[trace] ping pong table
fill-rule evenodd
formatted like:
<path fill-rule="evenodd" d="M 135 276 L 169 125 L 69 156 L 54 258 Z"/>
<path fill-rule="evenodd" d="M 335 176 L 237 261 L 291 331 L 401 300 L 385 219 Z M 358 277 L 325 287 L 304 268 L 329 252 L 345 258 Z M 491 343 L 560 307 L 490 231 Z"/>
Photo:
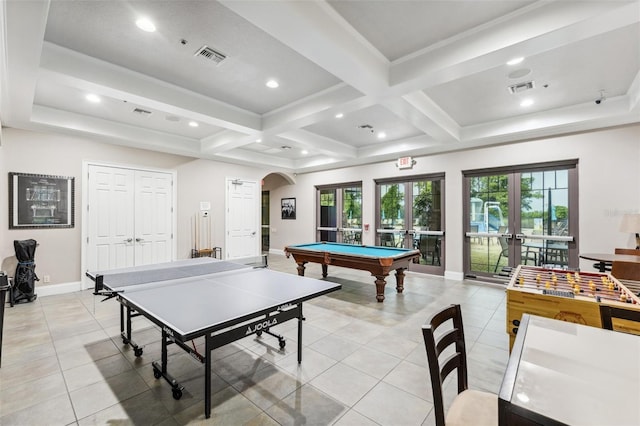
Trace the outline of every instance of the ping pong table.
<path fill-rule="evenodd" d="M 308 278 L 211 258 L 196 258 L 160 264 L 98 272 L 86 272 L 95 283 L 95 294 L 117 299 L 120 304 L 120 323 L 123 342 L 132 346 L 136 356 L 141 356 L 144 350 L 132 341 L 131 318 L 137 315 L 142 315 L 160 328 L 162 336 L 161 360 L 152 362 L 155 379 L 163 377 L 171 386 L 174 399 L 180 399 L 184 388 L 168 373 L 167 346 L 174 343 L 204 365 L 205 383 L 205 417 L 209 419 L 211 412 L 211 351 L 222 346 L 251 335 L 265 333 L 277 337 L 281 348 L 285 346 L 284 338 L 270 331 L 271 327 L 294 318 L 298 318 L 298 363 L 301 363 L 302 341 L 303 302 L 342 288 L 339 284 Z M 205 352 L 201 354 L 187 344 L 190 340 L 205 337 Z"/>

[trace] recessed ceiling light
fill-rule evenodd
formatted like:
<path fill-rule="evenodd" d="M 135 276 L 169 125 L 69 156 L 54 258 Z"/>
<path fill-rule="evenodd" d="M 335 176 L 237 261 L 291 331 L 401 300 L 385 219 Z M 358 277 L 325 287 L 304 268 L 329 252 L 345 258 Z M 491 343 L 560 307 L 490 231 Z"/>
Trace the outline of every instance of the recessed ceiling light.
<path fill-rule="evenodd" d="M 188 126 L 194 127 L 198 127 L 199 125 L 198 123 L 194 121 L 190 121 L 188 124 L 190 125 Z"/>
<path fill-rule="evenodd" d="M 141 17 L 136 21 L 136 25 L 141 29 L 144 31 L 149 32 L 155 32 L 156 28 L 154 24 L 149 18 L 145 17 Z"/>
<path fill-rule="evenodd" d="M 521 107 L 527 107 L 533 105 L 534 101 L 531 99 L 524 99 L 520 104 Z"/>
<path fill-rule="evenodd" d="M 277 88 L 279 87 L 279 83 L 275 80 L 271 79 L 266 82 L 266 86 L 270 88 Z"/>
<path fill-rule="evenodd" d="M 343 118 L 344 114 L 343 113 L 339 113 L 335 115 L 335 119 L 336 118 L 338 119 Z"/>
<path fill-rule="evenodd" d="M 255 142 L 257 143 L 261 143 L 262 141 L 262 139 L 258 138 L 260 139 L 256 139 Z"/>
<path fill-rule="evenodd" d="M 378 132 L 377 136 L 378 138 L 379 139 L 383 139 L 387 137 L 385 136 L 387 136 L 385 132 Z"/>
<path fill-rule="evenodd" d="M 302 149 L 301 154 L 306 155 L 308 154 L 308 151 L 307 150 L 303 150 Z"/>
<path fill-rule="evenodd" d="M 101 102 L 101 98 L 98 95 L 94 94 L 87 94 L 86 97 L 87 100 L 94 103 L 98 103 Z"/>
<path fill-rule="evenodd" d="M 511 65 L 510 66 L 519 64 L 524 61 L 524 57 L 519 57 L 511 59 L 507 63 L 507 65 Z"/>

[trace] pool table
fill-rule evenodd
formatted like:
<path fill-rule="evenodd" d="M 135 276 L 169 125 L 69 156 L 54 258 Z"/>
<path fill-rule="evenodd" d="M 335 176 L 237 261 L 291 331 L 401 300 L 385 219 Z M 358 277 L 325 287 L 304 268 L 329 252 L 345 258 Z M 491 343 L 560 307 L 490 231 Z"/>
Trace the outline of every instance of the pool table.
<path fill-rule="evenodd" d="M 322 264 L 322 275 L 326 278 L 329 265 L 369 271 L 375 278 L 377 302 L 383 302 L 386 278 L 392 270 L 396 269 L 396 289 L 399 294 L 403 292 L 404 270 L 408 268 L 410 263 L 419 260 L 420 252 L 418 250 L 390 247 L 356 245 L 326 242 L 317 242 L 315 243 L 287 246 L 284 251 L 287 257 L 293 256 L 297 264 L 298 275 L 304 276 L 305 264 L 309 262 Z"/>

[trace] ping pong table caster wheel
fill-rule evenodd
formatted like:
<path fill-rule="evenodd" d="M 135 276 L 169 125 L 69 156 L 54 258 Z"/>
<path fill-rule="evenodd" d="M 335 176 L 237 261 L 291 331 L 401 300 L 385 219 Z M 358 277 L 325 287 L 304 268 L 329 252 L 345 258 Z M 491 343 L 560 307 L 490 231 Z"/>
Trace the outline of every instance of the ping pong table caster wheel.
<path fill-rule="evenodd" d="M 123 344 L 127 345 L 128 343 L 129 345 L 130 340 L 124 337 L 122 339 Z"/>
<path fill-rule="evenodd" d="M 173 390 L 172 388 L 172 393 L 173 397 L 175 400 L 179 400 L 182 396 L 182 390 L 178 388 L 174 388 Z"/>
<path fill-rule="evenodd" d="M 143 349 L 141 348 L 135 348 L 134 350 L 134 354 L 136 357 L 140 357 L 143 353 Z"/>
<path fill-rule="evenodd" d="M 160 379 L 158 378 L 162 377 L 162 373 L 159 370 L 155 369 L 154 368 L 153 373 L 153 374 L 156 379 Z"/>
<path fill-rule="evenodd" d="M 259 338 L 262 334 L 262 331 L 257 331 L 256 334 Z"/>
<path fill-rule="evenodd" d="M 279 346 L 281 349 L 285 348 L 286 344 L 286 341 L 283 339 L 279 339 Z"/>

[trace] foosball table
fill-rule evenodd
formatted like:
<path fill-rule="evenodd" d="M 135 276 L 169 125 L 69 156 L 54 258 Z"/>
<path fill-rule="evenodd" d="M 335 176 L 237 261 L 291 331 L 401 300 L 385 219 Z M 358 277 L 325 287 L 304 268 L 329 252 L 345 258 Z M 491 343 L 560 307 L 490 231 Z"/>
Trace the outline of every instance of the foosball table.
<path fill-rule="evenodd" d="M 578 272 L 521 265 L 514 270 L 507 288 L 507 311 L 506 326 L 510 339 L 510 350 L 512 348 L 521 318 L 524 313 L 602 328 L 600 305 L 604 304 L 625 309 L 640 311 L 640 298 L 614 277 L 609 274 L 593 272 Z M 638 323 L 626 322 L 624 326 L 625 331 L 640 334 L 640 327 Z"/>

